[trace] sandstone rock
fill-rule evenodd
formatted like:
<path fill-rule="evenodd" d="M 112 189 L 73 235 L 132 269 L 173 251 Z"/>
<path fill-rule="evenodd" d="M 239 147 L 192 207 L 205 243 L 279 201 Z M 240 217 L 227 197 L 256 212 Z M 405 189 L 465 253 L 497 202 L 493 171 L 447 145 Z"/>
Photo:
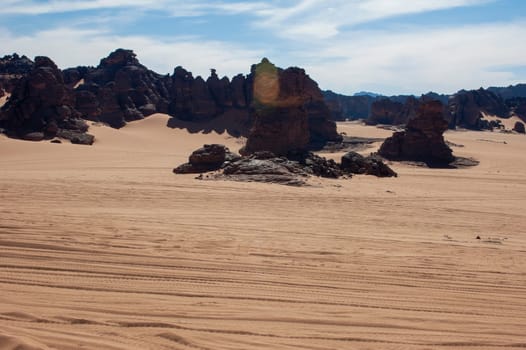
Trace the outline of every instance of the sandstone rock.
<path fill-rule="evenodd" d="M 206 83 L 201 77 L 193 78 L 192 73 L 179 66 L 175 68 L 171 81 L 170 93 L 171 97 L 171 101 L 169 107 L 169 114 L 183 120 L 198 122 L 210 120 L 218 115 L 219 109 Z"/>
<path fill-rule="evenodd" d="M 451 97 L 449 103 L 449 108 L 451 115 L 450 127 L 454 128 L 457 126 L 473 129 L 483 129 L 485 124 L 481 121 L 483 114 L 495 115 L 502 118 L 508 117 L 509 111 L 503 99 L 499 96 L 490 91 L 481 88 L 478 90 L 474 90 L 468 91 L 462 90 Z"/>
<path fill-rule="evenodd" d="M 371 111 L 366 123 L 370 125 L 385 124 L 391 125 L 395 124 L 395 120 L 399 119 L 399 115 L 401 114 L 404 107 L 402 103 L 388 99 L 389 98 L 385 98 L 380 100 L 373 102 L 371 106 Z"/>
<path fill-rule="evenodd" d="M 327 107 L 323 102 L 323 97 L 316 83 L 306 75 L 303 69 L 297 68 L 279 69 L 264 58 L 258 65 L 254 65 L 251 70 L 251 80 L 253 84 L 252 97 L 253 95 L 252 110 L 254 117 L 254 124 L 248 137 L 246 146 L 243 151 L 246 155 L 260 151 L 270 151 L 277 155 L 286 155 L 291 151 L 307 149 L 309 143 L 322 143 L 332 139 L 337 140 L 342 138 L 337 134 L 334 122 L 329 120 L 330 113 Z"/>
<path fill-rule="evenodd" d="M 277 155 L 285 155 L 292 150 L 306 150 L 309 140 L 309 127 L 307 114 L 303 107 L 285 108 L 282 107 L 268 108 L 259 107 L 255 112 L 255 121 L 247 140 L 246 147 L 240 152 L 243 154 L 250 154 L 259 151 L 269 151 Z"/>
<path fill-rule="evenodd" d="M 68 139 L 73 144 L 91 145 L 93 144 L 95 139 L 93 135 L 81 132 L 79 132 L 68 130 L 63 129 L 59 130 L 59 131 L 56 136 L 57 136 L 64 139 Z"/>
<path fill-rule="evenodd" d="M 138 61 L 132 50 L 117 49 L 101 61 L 97 68 L 78 67 L 72 70 L 67 70 L 68 83 L 73 84 L 80 78 L 85 82 L 76 89 L 77 102 L 76 107 L 87 119 L 106 123 L 113 127 L 118 128 L 124 126 L 126 122 L 141 119 L 156 112 L 167 113 L 170 96 L 166 85 L 169 85 L 168 78 L 149 70 Z"/>
<path fill-rule="evenodd" d="M 246 78 L 241 74 L 237 74 L 232 80 L 230 84 L 231 96 L 232 102 L 232 106 L 240 109 L 247 108 L 249 104 L 247 100 L 247 93 Z"/>
<path fill-rule="evenodd" d="M 80 118 L 80 114 L 75 108 L 75 97 L 73 91 L 64 84 L 62 74 L 53 61 L 46 57 L 36 57 L 33 69 L 19 81 L 7 103 L 3 106 L 0 116 L 0 126 L 6 129 L 9 134 L 15 137 L 37 139 L 54 137 L 63 131 L 73 132 L 82 135 L 88 128 L 87 124 Z"/>
<path fill-rule="evenodd" d="M 372 104 L 376 98 L 368 95 L 352 96 L 347 96 L 335 93 L 331 91 L 323 91 L 324 100 L 330 111 L 332 116 L 332 119 L 341 121 L 346 120 L 350 120 L 365 119 L 369 116 Z"/>
<path fill-rule="evenodd" d="M 21 137 L 23 140 L 32 141 L 40 141 L 44 139 L 45 138 L 45 134 L 42 132 L 31 132 L 26 134 Z"/>
<path fill-rule="evenodd" d="M 420 105 L 430 99 L 426 94 L 417 99 L 413 96 L 409 96 L 406 98 L 404 103 L 386 98 L 378 100 L 372 103 L 371 108 L 371 113 L 366 121 L 367 124 L 372 125 L 382 124 L 393 125 L 401 125 L 406 124 L 417 116 L 417 112 Z M 446 112 L 444 109 L 444 118 L 449 120 L 449 116 L 446 116 Z"/>
<path fill-rule="evenodd" d="M 322 177 L 327 178 L 337 178 L 342 177 L 343 173 L 340 167 L 334 160 L 321 157 L 311 152 L 297 151 L 292 151 L 287 155 L 287 159 L 298 162 L 301 169 L 305 172 L 310 175 Z"/>
<path fill-rule="evenodd" d="M 1 58 L 0 59 L 0 97 L 4 95 L 5 92 L 12 93 L 19 80 L 30 72 L 34 66 L 34 62 L 25 56 L 20 56 L 16 53 L 11 55 L 7 55 Z"/>
<path fill-rule="evenodd" d="M 354 174 L 358 174 L 373 175 L 379 177 L 397 177 L 397 173 L 395 172 L 380 159 L 376 157 L 372 156 L 365 157 L 360 154 L 356 152 L 351 151 L 342 156 L 341 163 L 341 167 L 343 171 L 349 173 Z"/>
<path fill-rule="evenodd" d="M 514 124 L 513 131 L 514 131 L 518 133 L 525 134 L 526 132 L 524 123 L 518 121 Z"/>
<path fill-rule="evenodd" d="M 448 127 L 448 123 L 443 117 L 444 105 L 439 101 L 429 101 L 422 104 L 418 111 L 418 116 L 407 123 L 405 131 L 400 132 L 396 132 L 389 138 L 384 141 L 379 150 L 379 154 L 387 159 L 396 160 L 407 160 L 422 161 L 434 166 L 444 166 L 456 160 L 451 150 L 444 141 L 443 134 Z"/>
<path fill-rule="evenodd" d="M 526 97 L 514 97 L 506 100 L 506 104 L 510 110 L 510 114 L 518 116 L 523 122 L 526 122 Z"/>
<path fill-rule="evenodd" d="M 218 170 L 223 166 L 225 162 L 230 162 L 240 158 L 236 155 L 230 152 L 228 148 L 223 145 L 217 144 L 207 144 L 192 153 L 189 157 L 189 162 L 182 165 L 174 169 L 174 173 L 180 174 L 195 173 L 200 173 Z"/>

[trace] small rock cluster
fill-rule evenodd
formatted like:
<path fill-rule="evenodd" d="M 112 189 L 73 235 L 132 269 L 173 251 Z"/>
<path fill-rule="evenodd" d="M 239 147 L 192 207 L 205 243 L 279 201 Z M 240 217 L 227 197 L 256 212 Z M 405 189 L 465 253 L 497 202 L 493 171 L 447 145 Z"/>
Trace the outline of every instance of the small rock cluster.
<path fill-rule="evenodd" d="M 396 173 L 379 158 L 373 156 L 365 157 L 354 152 L 350 152 L 344 155 L 340 164 L 306 151 L 292 151 L 285 155 L 278 156 L 269 151 L 258 151 L 246 156 L 239 156 L 233 153 L 222 144 L 205 145 L 191 154 L 188 162 L 179 166 L 173 170 L 175 174 L 202 173 L 217 171 L 218 172 L 207 177 L 200 176 L 197 178 L 222 179 L 251 182 L 264 182 L 298 186 L 306 184 L 306 179 L 311 176 L 317 176 L 327 178 L 339 178 L 343 176 L 350 177 L 354 174 L 363 174 L 381 177 L 397 177 Z"/>

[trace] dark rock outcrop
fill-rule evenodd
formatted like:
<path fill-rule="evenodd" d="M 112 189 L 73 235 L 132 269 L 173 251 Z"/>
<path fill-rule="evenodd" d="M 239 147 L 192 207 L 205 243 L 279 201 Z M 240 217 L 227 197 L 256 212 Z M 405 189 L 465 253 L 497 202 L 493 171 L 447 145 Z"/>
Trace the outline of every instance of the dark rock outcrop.
<path fill-rule="evenodd" d="M 471 129 L 483 129 L 487 125 L 482 121 L 483 113 L 504 118 L 509 117 L 509 111 L 505 104 L 503 99 L 499 96 L 490 91 L 481 88 L 478 90 L 464 91 L 460 91 L 451 97 L 449 103 L 449 110 L 451 117 L 449 127 L 452 128 L 459 126 Z"/>
<path fill-rule="evenodd" d="M 306 150 L 310 144 L 322 144 L 330 140 L 342 140 L 337 132 L 335 123 L 329 120 L 330 112 L 324 103 L 322 94 L 316 83 L 307 75 L 303 69 L 293 67 L 282 71 L 264 58 L 260 63 L 252 67 L 249 79 L 252 83 L 252 94 L 251 110 L 254 116 L 254 124 L 250 132 L 243 153 L 248 154 L 260 151 L 269 151 L 277 155 L 286 155 L 291 151 Z"/>
<path fill-rule="evenodd" d="M 346 120 L 350 120 L 365 119 L 369 116 L 372 103 L 378 98 L 369 95 L 347 96 L 335 93 L 331 91 L 322 91 L 324 99 L 331 113 L 333 120 L 341 121 Z"/>
<path fill-rule="evenodd" d="M 526 132 L 525 126 L 524 123 L 518 121 L 514 124 L 513 131 L 514 131 L 518 133 L 525 134 Z"/>
<path fill-rule="evenodd" d="M 230 152 L 228 148 L 223 145 L 217 144 L 206 144 L 201 148 L 193 152 L 189 157 L 189 162 L 181 165 L 174 169 L 174 173 L 181 174 L 196 173 L 200 173 L 218 170 L 223 167 L 225 162 L 230 162 L 238 159 L 240 157 Z"/>
<path fill-rule="evenodd" d="M 34 66 L 34 62 L 25 56 L 20 56 L 16 54 L 8 55 L 0 58 L 0 97 L 7 93 L 12 93 L 19 80 L 30 72 Z"/>
<path fill-rule="evenodd" d="M 452 155 L 452 151 L 446 144 L 442 134 L 448 129 L 448 122 L 443 118 L 444 110 L 444 105 L 439 101 L 429 101 L 422 104 L 418 110 L 418 116 L 407 123 L 405 131 L 399 132 L 395 132 L 391 137 L 387 138 L 381 146 L 378 153 L 385 158 L 392 160 L 406 160 L 426 162 L 429 166 L 445 166 L 454 161 L 455 157 Z"/>
<path fill-rule="evenodd" d="M 353 174 L 358 174 L 373 175 L 379 177 L 397 177 L 397 173 L 394 171 L 379 158 L 372 155 L 365 157 L 360 154 L 356 152 L 351 151 L 342 156 L 341 161 L 341 169 L 345 172 Z"/>
<path fill-rule="evenodd" d="M 371 108 L 370 114 L 366 121 L 367 124 L 371 125 L 384 124 L 392 125 L 399 124 L 403 124 L 398 122 L 404 106 L 402 103 L 387 98 L 382 99 L 372 103 Z"/>
<path fill-rule="evenodd" d="M 526 97 L 512 97 L 514 98 L 507 99 L 505 102 L 507 106 L 510 110 L 510 115 L 515 115 L 521 119 L 525 122 L 526 122 Z"/>
<path fill-rule="evenodd" d="M 85 134 L 89 126 L 81 119 L 81 115 L 75 108 L 75 97 L 72 90 L 64 84 L 62 74 L 53 61 L 46 57 L 36 57 L 33 69 L 18 82 L 9 100 L 2 108 L 0 115 L 0 126 L 6 130 L 8 135 L 25 139 L 35 140 L 57 136 L 69 139 L 73 142 L 89 144 L 93 143 L 93 137 Z"/>
<path fill-rule="evenodd" d="M 84 83 L 76 89 L 77 101 L 76 108 L 89 120 L 104 122 L 115 128 L 123 127 L 126 122 L 141 119 L 156 112 L 167 112 L 170 95 L 167 88 L 168 78 L 149 70 L 138 62 L 135 54 L 130 50 L 118 49 L 102 60 L 97 68 L 92 69 L 80 67 L 67 71 L 68 83 L 73 85 L 76 79 L 84 79 Z"/>
<path fill-rule="evenodd" d="M 342 164 L 338 164 L 333 160 L 324 158 L 307 151 L 294 151 L 282 156 L 278 156 L 269 151 L 258 151 L 246 156 L 238 156 L 230 153 L 224 145 L 205 145 L 204 147 L 194 151 L 189 158 L 189 162 L 176 167 L 173 172 L 177 174 L 201 173 L 198 179 L 224 179 L 249 182 L 264 182 L 298 186 L 305 185 L 308 177 L 313 176 L 336 179 L 344 176 L 351 177 L 353 173 L 373 175 L 381 177 L 397 176 L 395 172 L 383 163 L 381 159 L 373 156 L 365 157 L 358 155 L 359 159 L 348 154 L 342 158 Z M 202 173 L 218 171 L 218 172 L 206 175 Z"/>

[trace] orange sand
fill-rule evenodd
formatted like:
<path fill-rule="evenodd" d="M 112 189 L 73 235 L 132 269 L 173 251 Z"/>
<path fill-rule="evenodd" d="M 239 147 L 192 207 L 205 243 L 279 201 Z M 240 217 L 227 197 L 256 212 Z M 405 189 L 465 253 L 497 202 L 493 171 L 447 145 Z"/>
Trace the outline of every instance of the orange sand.
<path fill-rule="evenodd" d="M 167 116 L 157 115 L 116 130 L 94 125 L 90 130 L 98 138 L 94 146 L 26 142 L 0 137 L 0 349 L 378 349 L 523 349 L 526 345 L 525 331 L 526 319 L 526 184 L 525 171 L 526 137 L 522 135 L 463 131 L 447 132 L 448 140 L 465 146 L 453 148 L 457 155 L 474 157 L 482 161 L 479 167 L 459 170 L 436 170 L 393 164 L 400 178 L 384 179 L 357 175 L 350 180 L 311 180 L 313 186 L 300 188 L 268 184 L 197 181 L 193 175 L 176 176 L 170 171 L 203 143 L 223 142 L 236 151 L 240 146 L 239 140 L 218 134 L 190 134 L 183 130 L 165 128 Z M 390 131 L 343 122 L 339 129 L 356 136 L 389 136 Z"/>
<path fill-rule="evenodd" d="M 10 94 L 9 93 L 5 93 L 4 96 L 0 97 L 0 107 L 2 107 L 7 101 L 10 96 Z"/>

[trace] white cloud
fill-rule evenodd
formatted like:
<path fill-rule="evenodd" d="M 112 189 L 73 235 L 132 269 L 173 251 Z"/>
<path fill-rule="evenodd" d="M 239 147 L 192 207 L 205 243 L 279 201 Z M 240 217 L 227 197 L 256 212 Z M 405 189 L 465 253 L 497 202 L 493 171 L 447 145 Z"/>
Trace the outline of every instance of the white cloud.
<path fill-rule="evenodd" d="M 259 15 L 263 17 L 256 25 L 273 31 L 276 35 L 286 38 L 305 41 L 334 37 L 341 33 L 343 27 L 349 27 L 364 23 L 396 16 L 448 9 L 457 7 L 481 5 L 495 0 L 371 0 L 298 0 L 294 6 L 282 7 L 276 5 L 272 10 L 260 11 Z"/>
<path fill-rule="evenodd" d="M 449 94 L 463 88 L 477 88 L 481 86 L 515 84 L 526 78 L 513 75 L 512 66 L 523 66 L 526 55 L 526 47 L 517 43 L 517 38 L 526 37 L 526 22 L 518 22 L 506 24 L 477 25 L 465 27 L 442 29 L 417 30 L 408 32 L 352 32 L 350 40 L 340 39 L 330 40 L 319 46 L 296 54 L 304 59 L 304 65 L 313 77 L 318 80 L 322 87 L 333 90 L 350 92 L 362 90 L 376 90 L 387 94 L 410 93 L 418 94 L 432 90 Z"/>
<path fill-rule="evenodd" d="M 189 17 L 205 15 L 211 12 L 219 12 L 227 14 L 234 14 L 250 12 L 255 13 L 270 6 L 264 2 L 243 1 L 233 2 L 206 1 L 164 0 L 77 0 L 73 1 L 67 0 L 49 0 L 44 2 L 32 0 L 4 0 L 8 4 L 3 4 L 0 8 L 0 14 L 36 15 L 54 13 L 63 13 L 79 11 L 113 9 L 128 9 L 132 8 L 145 11 L 150 10 L 154 10 L 166 12 L 176 17 Z"/>
<path fill-rule="evenodd" d="M 1 50 L 7 53 L 17 52 L 31 57 L 42 55 L 49 56 L 62 68 L 73 67 L 79 65 L 98 65 L 101 58 L 105 57 L 112 51 L 120 47 L 134 50 L 142 64 L 155 71 L 162 74 L 173 72 L 174 67 L 180 65 L 193 72 L 194 76 L 201 75 L 205 78 L 209 76 L 210 68 L 215 68 L 220 75 L 232 76 L 241 73 L 248 73 L 252 64 L 260 60 L 262 55 L 260 51 L 249 50 L 230 43 L 200 39 L 195 37 L 178 37 L 162 40 L 144 36 L 121 36 L 98 30 L 82 30 L 66 28 L 57 28 L 50 30 L 42 31 L 30 36 L 17 36 L 6 29 L 0 29 L 0 41 L 4 43 Z"/>
<path fill-rule="evenodd" d="M 117 0 L 112 2 L 99 0 L 83 0 L 75 1 L 53 0 L 44 3 L 18 0 L 5 0 L 13 6 L 0 6 L 0 13 L 7 11 L 71 11 L 82 8 L 119 8 L 118 13 L 87 19 L 84 23 L 79 18 L 74 28 L 63 27 L 38 31 L 30 36 L 11 33 L 6 29 L 0 31 L 1 49 L 4 53 L 18 52 L 29 56 L 48 55 L 64 68 L 79 65 L 97 65 L 100 59 L 118 47 L 134 49 L 142 63 L 160 73 L 171 73 L 175 65 L 182 65 L 197 75 L 208 76 L 210 67 L 217 69 L 219 74 L 231 76 L 240 73 L 248 73 L 251 65 L 265 55 L 281 66 L 303 66 L 322 88 L 350 94 L 360 90 L 370 90 L 388 94 L 409 93 L 422 93 L 431 90 L 450 93 L 462 88 L 477 88 L 481 86 L 514 84 L 526 79 L 513 73 L 512 66 L 525 66 L 526 48 L 517 41 L 526 36 L 526 22 L 483 24 L 442 28 L 424 27 L 392 27 L 390 31 L 358 30 L 358 24 L 399 15 L 425 12 L 462 6 L 473 6 L 496 0 L 333 0 L 247 1 Z M 164 7 L 166 13 L 176 16 L 195 16 L 212 12 L 216 14 L 251 14 L 262 40 L 235 43 L 194 36 L 169 37 L 117 34 L 115 20 L 134 20 L 133 16 L 147 16 L 146 11 Z M 78 26 L 86 24 L 98 30 L 83 30 Z M 249 30 L 241 21 L 239 30 Z M 43 7 L 31 7 L 37 3 Z"/>

